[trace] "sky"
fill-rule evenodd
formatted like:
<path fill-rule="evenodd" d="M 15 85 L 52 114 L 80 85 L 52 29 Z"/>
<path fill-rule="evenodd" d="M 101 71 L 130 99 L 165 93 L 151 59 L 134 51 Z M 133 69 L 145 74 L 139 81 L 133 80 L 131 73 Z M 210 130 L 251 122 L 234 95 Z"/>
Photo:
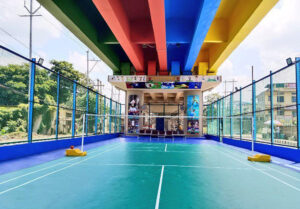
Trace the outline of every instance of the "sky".
<path fill-rule="evenodd" d="M 290 57 L 294 59 L 296 56 L 300 56 L 300 43 L 299 39 L 300 29 L 300 19 L 298 15 L 300 8 L 299 0 L 280 0 L 278 4 L 274 7 L 247 37 L 218 69 L 218 74 L 223 76 L 223 81 L 235 80 L 235 87 L 241 87 L 251 83 L 251 66 L 254 66 L 254 79 L 258 79 L 268 74 L 270 70 L 274 71 L 286 65 L 286 58 Z M 34 17 L 33 28 L 33 55 L 38 58 L 41 57 L 45 59 L 45 65 L 49 67 L 49 61 L 53 59 L 60 60 L 65 60 L 73 63 L 74 67 L 82 73 L 86 73 L 86 55 L 87 47 L 82 43 L 46 10 L 43 7 L 36 13 L 43 16 Z M 23 0 L 0 0 L 0 44 L 28 57 L 29 27 L 29 18 L 19 16 L 27 14 Z M 107 81 L 107 76 L 113 73 L 111 70 L 104 62 L 98 62 L 90 75 L 93 80 L 100 79 L 105 85 L 104 93 L 109 96 L 111 87 Z M 206 95 L 218 91 L 221 95 L 224 94 L 224 82 L 212 91 L 204 93 Z M 97 56 L 90 52 L 90 59 L 99 59 Z M 228 91 L 232 89 L 232 85 L 230 82 L 227 86 Z M 37 8 L 39 4 L 34 0 L 34 8 Z M 114 98 L 118 99 L 118 94 L 114 94 Z M 25 3 L 29 6 L 29 0 Z"/>

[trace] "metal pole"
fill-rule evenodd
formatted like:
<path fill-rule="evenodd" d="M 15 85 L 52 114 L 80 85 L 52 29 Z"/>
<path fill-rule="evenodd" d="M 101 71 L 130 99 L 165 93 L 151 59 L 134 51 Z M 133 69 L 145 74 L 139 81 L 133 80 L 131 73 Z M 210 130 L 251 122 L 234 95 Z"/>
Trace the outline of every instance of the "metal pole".
<path fill-rule="evenodd" d="M 29 15 L 30 19 L 30 27 L 29 42 L 29 59 L 32 59 L 32 20 L 33 16 L 32 15 L 32 11 L 33 7 L 32 0 L 30 0 L 30 17 Z"/>
<path fill-rule="evenodd" d="M 84 137 L 85 127 L 85 113 L 83 116 L 83 126 L 82 135 L 81 148 L 82 153 L 83 151 Z"/>
<path fill-rule="evenodd" d="M 87 50 L 87 66 L 86 79 L 87 86 L 89 86 L 89 50 Z"/>
<path fill-rule="evenodd" d="M 252 83 L 254 79 L 254 68 L 255 67 L 251 66 L 252 76 Z"/>
<path fill-rule="evenodd" d="M 254 149 L 254 139 L 255 131 L 254 128 L 255 130 L 254 125 L 254 120 L 253 119 L 255 118 L 252 118 L 252 138 L 251 149 L 253 153 Z"/>
<path fill-rule="evenodd" d="M 29 59 L 32 59 L 32 31 L 33 21 L 33 17 L 38 16 L 42 16 L 40 15 L 35 15 L 35 14 L 41 7 L 41 5 L 39 5 L 39 7 L 33 11 L 33 5 L 32 0 L 30 0 L 30 2 L 29 9 L 26 5 L 26 0 L 24 0 L 24 7 L 27 11 L 30 14 L 28 15 L 19 15 L 22 17 L 29 17 L 30 21 L 29 36 Z"/>

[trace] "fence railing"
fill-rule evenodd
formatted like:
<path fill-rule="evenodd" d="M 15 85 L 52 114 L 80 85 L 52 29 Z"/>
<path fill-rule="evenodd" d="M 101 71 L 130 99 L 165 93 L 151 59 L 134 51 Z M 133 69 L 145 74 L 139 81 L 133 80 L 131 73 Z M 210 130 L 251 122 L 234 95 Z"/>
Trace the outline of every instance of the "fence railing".
<path fill-rule="evenodd" d="M 299 109 L 300 101 L 300 58 L 296 58 L 295 62 L 274 72 L 270 72 L 270 74 L 244 87 L 239 89 L 212 103 L 205 106 L 204 113 L 207 117 L 205 123 L 206 124 L 204 129 L 208 135 L 212 135 L 228 137 L 239 140 L 248 140 L 253 138 L 257 142 L 266 143 L 276 145 L 295 147 L 299 148 L 300 133 L 299 129 L 300 125 L 300 113 Z"/>
<path fill-rule="evenodd" d="M 67 69 L 72 68 L 68 62 L 57 62 L 55 67 L 50 69 L 38 63 L 33 59 L 31 60 L 19 54 L 0 45 L 0 144 L 18 143 L 22 143 L 46 140 L 55 140 L 65 138 L 73 138 L 82 134 L 82 119 L 84 114 L 93 114 L 110 115 L 104 118 L 90 117 L 86 117 L 85 131 L 86 135 L 95 135 L 121 132 L 121 118 L 112 116 L 113 115 L 121 115 L 121 104 L 74 80 L 76 71 L 67 71 Z M 77 77 L 81 77 L 78 73 Z"/>

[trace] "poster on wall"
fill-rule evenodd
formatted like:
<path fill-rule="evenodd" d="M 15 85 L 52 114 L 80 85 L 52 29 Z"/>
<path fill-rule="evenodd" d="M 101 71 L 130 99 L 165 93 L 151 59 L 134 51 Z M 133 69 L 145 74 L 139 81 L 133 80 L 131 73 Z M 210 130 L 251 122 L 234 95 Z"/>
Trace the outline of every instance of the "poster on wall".
<path fill-rule="evenodd" d="M 128 133 L 134 134 L 138 133 L 139 127 L 139 118 L 138 118 L 134 116 L 138 116 L 140 111 L 139 106 L 139 96 L 137 95 L 131 95 L 129 96 L 128 105 Z"/>
<path fill-rule="evenodd" d="M 129 101 L 128 106 L 128 115 L 139 115 L 139 99 L 138 95 L 130 95 L 129 98 L 128 103 Z"/>
<path fill-rule="evenodd" d="M 134 116 L 129 116 L 128 123 L 128 133 L 131 134 L 137 134 L 139 130 L 139 119 L 137 118 L 132 117 Z"/>
<path fill-rule="evenodd" d="M 187 132 L 191 134 L 199 134 L 199 120 L 192 119 L 188 119 L 187 124 L 188 122 L 187 127 Z"/>
<path fill-rule="evenodd" d="M 195 117 L 199 117 L 199 103 L 200 105 L 199 95 L 189 95 L 187 98 L 187 116 Z"/>
<path fill-rule="evenodd" d="M 202 83 L 200 82 L 156 82 L 150 81 L 152 82 L 135 82 L 137 83 L 130 82 L 126 82 L 126 87 L 129 89 L 133 88 L 136 89 L 201 89 Z"/>

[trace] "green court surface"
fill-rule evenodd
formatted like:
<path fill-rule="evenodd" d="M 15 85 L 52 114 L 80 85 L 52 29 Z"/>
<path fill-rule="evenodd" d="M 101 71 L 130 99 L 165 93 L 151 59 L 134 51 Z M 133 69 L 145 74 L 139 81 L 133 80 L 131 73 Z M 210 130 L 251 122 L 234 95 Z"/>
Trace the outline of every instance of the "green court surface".
<path fill-rule="evenodd" d="M 36 166 L 6 174 L 0 176 L 0 209 L 115 209 L 119 208 L 154 209 L 183 209 L 187 208 L 224 209 L 277 209 L 300 208 L 300 173 L 274 164 L 258 163 L 247 162 L 247 155 L 223 145 L 205 143 L 199 144 L 118 142 L 102 146 L 88 151 L 88 156 L 83 158 L 63 158 Z"/>

